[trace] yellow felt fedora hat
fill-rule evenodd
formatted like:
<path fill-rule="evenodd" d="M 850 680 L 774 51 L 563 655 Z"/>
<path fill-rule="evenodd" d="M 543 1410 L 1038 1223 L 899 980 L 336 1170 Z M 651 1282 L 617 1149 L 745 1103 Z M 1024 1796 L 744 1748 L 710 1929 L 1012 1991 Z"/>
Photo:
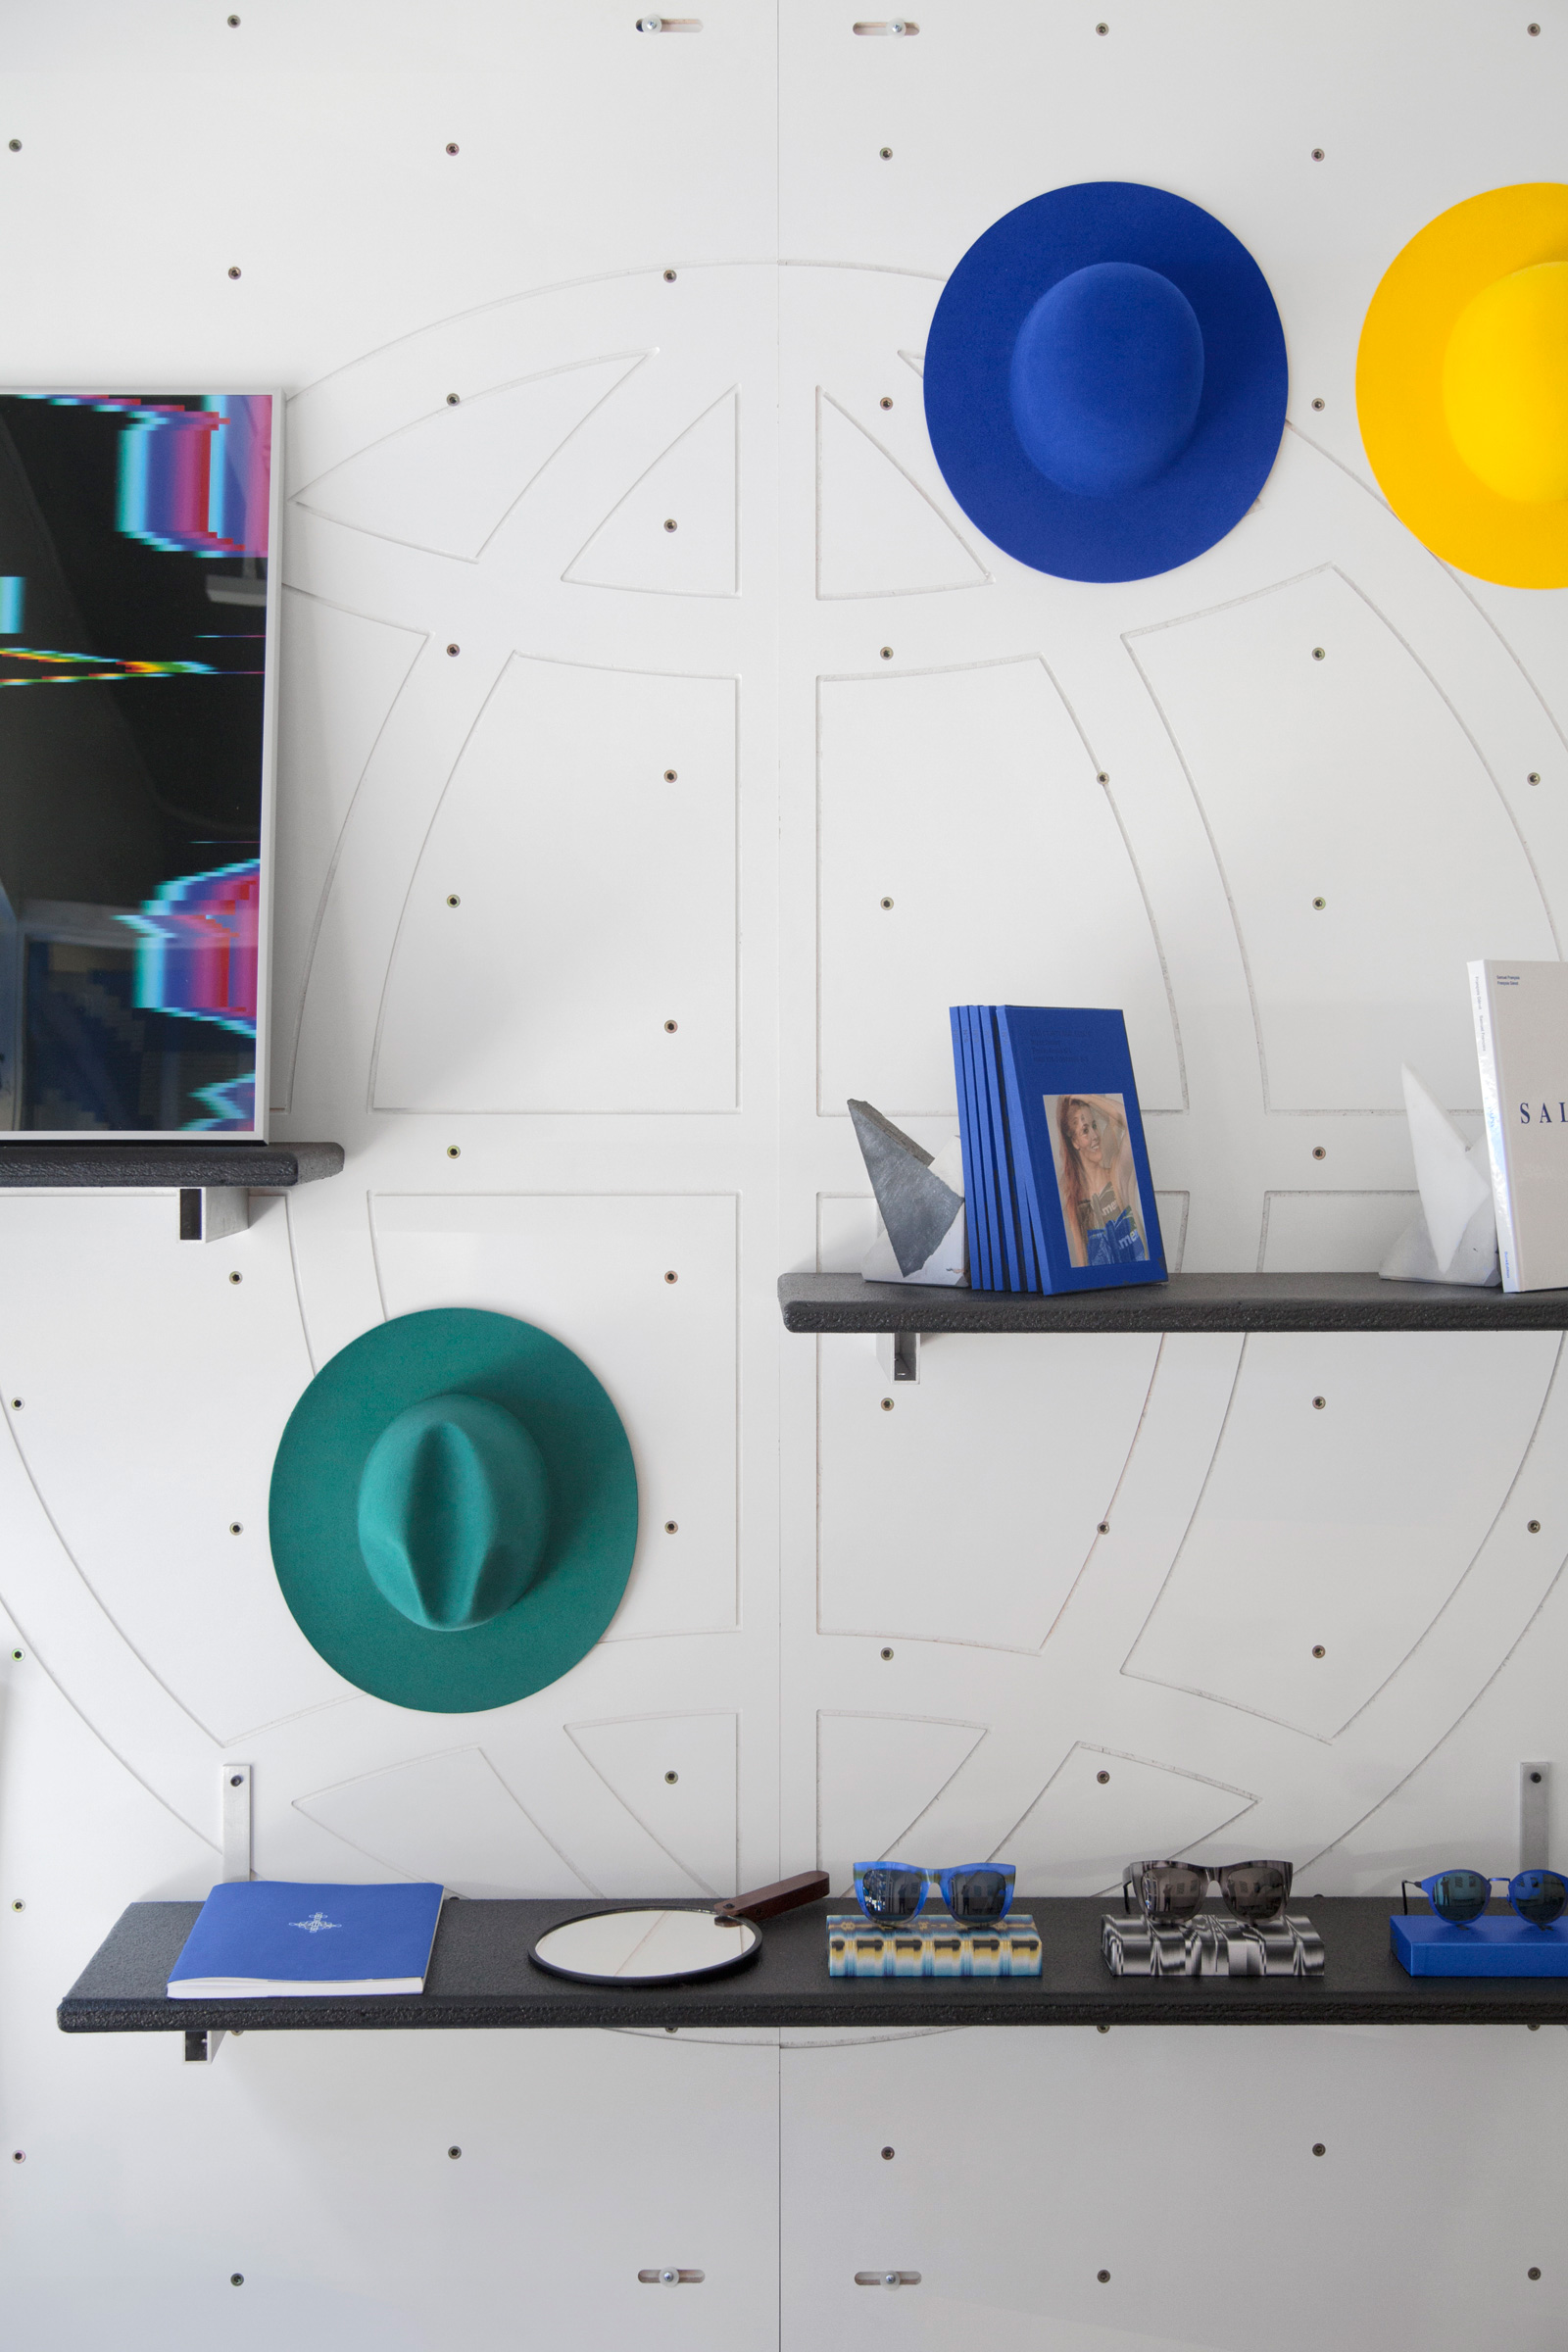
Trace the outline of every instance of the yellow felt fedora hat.
<path fill-rule="evenodd" d="M 1357 357 L 1356 397 L 1361 434 L 1374 472 L 1394 511 L 1433 553 L 1466 572 L 1502 585 L 1542 588 L 1568 585 L 1568 184 L 1531 181 L 1469 197 L 1433 220 L 1406 244 L 1384 275 L 1365 317 Z"/>

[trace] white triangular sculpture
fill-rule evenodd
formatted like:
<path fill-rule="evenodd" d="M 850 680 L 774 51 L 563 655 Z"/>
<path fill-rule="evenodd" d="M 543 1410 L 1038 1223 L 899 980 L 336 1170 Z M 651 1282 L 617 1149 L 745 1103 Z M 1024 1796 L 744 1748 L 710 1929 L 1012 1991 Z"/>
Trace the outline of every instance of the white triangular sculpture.
<path fill-rule="evenodd" d="M 1407 1065 L 1401 1075 L 1422 1211 L 1399 1236 L 1379 1270 L 1384 1279 L 1439 1281 L 1473 1287 L 1496 1286 L 1500 1276 L 1490 1161 L 1485 1134 L 1470 1146 Z"/>

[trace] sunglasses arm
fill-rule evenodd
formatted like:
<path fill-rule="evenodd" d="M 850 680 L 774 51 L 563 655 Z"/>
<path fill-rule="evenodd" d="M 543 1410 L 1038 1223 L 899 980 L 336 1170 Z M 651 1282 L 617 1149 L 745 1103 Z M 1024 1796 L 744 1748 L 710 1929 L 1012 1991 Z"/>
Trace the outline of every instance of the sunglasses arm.
<path fill-rule="evenodd" d="M 714 1908 L 715 1919 L 761 1921 L 802 1905 L 826 1897 L 831 1889 L 828 1876 L 821 1872 L 808 1872 L 721 1901 Z"/>

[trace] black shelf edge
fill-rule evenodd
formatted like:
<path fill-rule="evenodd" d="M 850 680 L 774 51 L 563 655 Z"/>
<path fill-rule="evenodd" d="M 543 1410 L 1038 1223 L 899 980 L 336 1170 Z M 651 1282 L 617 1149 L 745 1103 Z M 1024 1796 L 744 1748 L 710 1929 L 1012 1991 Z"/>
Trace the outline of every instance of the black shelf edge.
<path fill-rule="evenodd" d="M 1444 1284 L 1393 1282 L 1361 1273 L 1200 1273 L 1176 1275 L 1165 1282 L 1046 1297 L 868 1282 L 855 1273 L 787 1273 L 778 1278 L 778 1293 L 784 1325 L 790 1332 L 822 1334 L 1061 1332 L 1209 1333 L 1568 1329 L 1568 1289 L 1514 1294 Z"/>
<path fill-rule="evenodd" d="M 422 1996 L 191 2001 L 167 1998 L 166 1982 L 201 1906 L 189 1901 L 130 1905 L 58 2009 L 58 2025 L 69 2034 L 606 2028 L 851 2028 L 1000 2026 L 1568 2025 L 1568 1979 L 1410 1979 L 1389 1949 L 1390 1898 L 1318 1898 L 1307 1894 L 1292 1904 L 1312 1919 L 1325 1946 L 1326 1973 L 1321 1980 L 1141 1980 L 1113 1978 L 1100 1956 L 1100 1923 L 1105 1898 L 1018 1898 L 1042 1932 L 1043 1975 L 1036 1981 L 854 1981 L 828 1977 L 825 1913 L 853 1908 L 841 1898 L 767 1923 L 760 1960 L 728 1979 L 660 1989 L 589 1987 L 533 1970 L 526 1953 L 544 1929 L 584 1912 L 582 1901 L 495 1899 L 449 1902 L 443 1911 Z"/>
<path fill-rule="evenodd" d="M 0 1138 L 0 1189 L 287 1188 L 332 1176 L 342 1170 L 345 1154 L 341 1144 L 313 1142 L 292 1144 L 154 1142 L 32 1142 Z"/>

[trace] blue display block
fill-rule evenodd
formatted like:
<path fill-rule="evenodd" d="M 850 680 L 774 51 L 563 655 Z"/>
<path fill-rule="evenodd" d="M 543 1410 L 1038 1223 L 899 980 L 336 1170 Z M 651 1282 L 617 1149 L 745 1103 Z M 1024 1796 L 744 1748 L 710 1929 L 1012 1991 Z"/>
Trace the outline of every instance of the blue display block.
<path fill-rule="evenodd" d="M 1458 1977 L 1568 1977 L 1568 1915 L 1546 1930 L 1531 1926 L 1510 1912 L 1504 1915 L 1487 1914 L 1467 1926 L 1455 1926 L 1433 1915 L 1391 1916 L 1391 1944 L 1395 1956 L 1411 1976 Z"/>

